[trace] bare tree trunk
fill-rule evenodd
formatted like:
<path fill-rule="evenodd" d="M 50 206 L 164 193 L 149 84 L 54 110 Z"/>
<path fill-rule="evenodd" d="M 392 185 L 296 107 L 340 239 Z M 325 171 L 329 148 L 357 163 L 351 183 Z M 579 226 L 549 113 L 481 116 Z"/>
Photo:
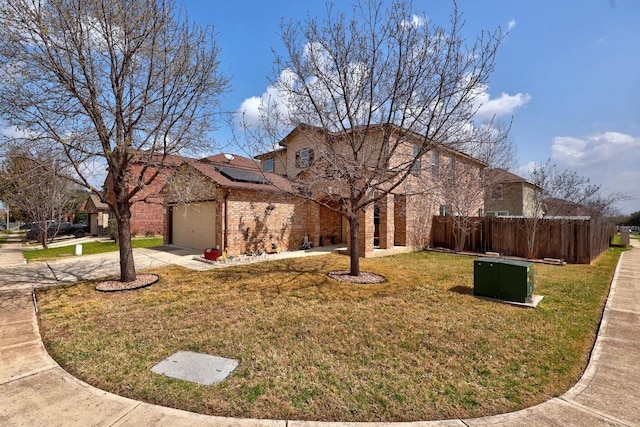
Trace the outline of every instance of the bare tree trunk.
<path fill-rule="evenodd" d="M 465 228 L 463 224 L 459 222 L 458 221 L 457 225 L 455 220 L 453 221 L 454 227 L 454 231 L 455 229 L 454 235 L 456 239 L 456 252 L 461 252 L 464 250 L 464 246 L 466 237 Z"/>
<path fill-rule="evenodd" d="M 120 271 L 121 275 L 120 280 L 122 282 L 131 282 L 136 280 L 136 274 L 131 239 L 130 219 L 131 217 L 130 207 L 128 204 L 118 205 L 117 226 L 117 230 L 120 258 Z"/>
<path fill-rule="evenodd" d="M 360 276 L 359 251 L 359 245 L 358 241 L 359 229 L 359 221 L 357 212 L 353 212 L 349 217 L 350 235 L 350 276 Z"/>
<path fill-rule="evenodd" d="M 525 226 L 527 229 L 527 258 L 532 259 L 534 258 L 536 254 L 537 234 L 539 222 L 536 218 L 525 218 L 524 220 L 526 225 Z"/>
<path fill-rule="evenodd" d="M 43 249 L 47 249 L 48 247 L 48 241 L 47 230 L 44 231 L 40 230 L 39 235 L 39 240 L 41 244 Z"/>

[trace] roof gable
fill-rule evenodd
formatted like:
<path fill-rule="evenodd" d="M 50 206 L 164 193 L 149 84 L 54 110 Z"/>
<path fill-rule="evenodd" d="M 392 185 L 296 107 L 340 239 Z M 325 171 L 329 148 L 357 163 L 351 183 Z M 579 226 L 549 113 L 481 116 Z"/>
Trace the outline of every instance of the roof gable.
<path fill-rule="evenodd" d="M 285 177 L 272 173 L 268 173 L 255 168 L 244 168 L 216 163 L 204 162 L 195 162 L 184 164 L 195 169 L 218 186 L 222 188 L 275 192 L 279 191 L 292 192 L 292 187 L 291 182 Z"/>
<path fill-rule="evenodd" d="M 494 184 L 524 183 L 532 186 L 540 188 L 541 187 L 531 182 L 520 176 L 501 168 L 493 168 L 485 171 L 485 176 L 488 181 Z"/>

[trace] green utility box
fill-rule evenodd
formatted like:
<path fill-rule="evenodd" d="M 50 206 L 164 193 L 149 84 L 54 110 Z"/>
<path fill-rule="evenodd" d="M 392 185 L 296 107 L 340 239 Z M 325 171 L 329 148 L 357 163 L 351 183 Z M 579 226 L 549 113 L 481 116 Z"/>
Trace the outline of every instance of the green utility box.
<path fill-rule="evenodd" d="M 474 261 L 474 294 L 480 296 L 494 298 L 523 303 L 531 301 L 534 287 L 534 276 L 533 263 L 526 261 L 519 261 L 494 258 L 480 258 Z"/>

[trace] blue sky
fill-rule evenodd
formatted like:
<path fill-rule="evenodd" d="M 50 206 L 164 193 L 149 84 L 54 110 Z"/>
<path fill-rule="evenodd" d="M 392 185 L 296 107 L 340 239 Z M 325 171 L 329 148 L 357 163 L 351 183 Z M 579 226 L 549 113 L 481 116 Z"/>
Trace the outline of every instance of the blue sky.
<path fill-rule="evenodd" d="M 569 169 L 589 178 L 607 191 L 623 191 L 638 198 L 617 206 L 624 214 L 640 210 L 640 42 L 640 2 L 633 0 L 599 0 L 577 1 L 539 0 L 458 0 L 458 6 L 466 21 L 465 33 L 470 41 L 482 30 L 493 30 L 499 26 L 510 32 L 499 49 L 495 71 L 484 99 L 499 114 L 506 118 L 513 116 L 511 135 L 518 149 L 519 161 L 523 172 L 532 162 L 545 163 L 549 158 L 562 169 Z M 273 68 L 273 49 L 280 50 L 279 25 L 282 19 L 303 20 L 307 14 L 322 17 L 325 13 L 325 2 L 316 0 L 236 1 L 184 0 L 191 19 L 214 26 L 221 49 L 222 68 L 232 75 L 233 91 L 225 96 L 222 106 L 229 111 L 237 111 L 253 97 L 259 97 L 267 92 Z M 413 7 L 440 25 L 447 26 L 453 2 L 447 0 L 417 1 Z M 228 138 L 228 132 L 221 128 L 214 136 L 222 142 Z M 352 1 L 336 1 L 340 8 L 349 9 Z"/>
<path fill-rule="evenodd" d="M 545 163 L 549 158 L 561 169 L 568 169 L 588 178 L 608 192 L 623 191 L 636 198 L 616 205 L 623 214 L 640 210 L 640 28 L 640 0 L 458 0 L 458 6 L 466 21 L 465 33 L 470 42 L 483 30 L 493 30 L 499 27 L 509 31 L 498 52 L 495 71 L 483 98 L 485 107 L 505 119 L 513 118 L 511 136 L 518 150 L 520 169 L 516 172 L 524 175 L 532 163 Z M 226 1 L 204 0 L 182 0 L 191 20 L 214 27 L 221 52 L 221 68 L 232 76 L 233 91 L 223 97 L 222 106 L 227 112 L 253 107 L 257 99 L 269 92 L 269 79 L 273 74 L 273 49 L 280 50 L 279 25 L 282 19 L 304 20 L 307 15 L 322 17 L 326 15 L 325 0 L 244 0 Z M 449 0 L 414 0 L 414 10 L 446 28 L 454 4 Z M 212 136 L 222 144 L 229 139 L 230 133 L 223 123 Z M 354 0 L 335 0 L 339 9 L 349 11 Z M 0 132 L 7 134 L 11 129 L 3 128 Z"/>

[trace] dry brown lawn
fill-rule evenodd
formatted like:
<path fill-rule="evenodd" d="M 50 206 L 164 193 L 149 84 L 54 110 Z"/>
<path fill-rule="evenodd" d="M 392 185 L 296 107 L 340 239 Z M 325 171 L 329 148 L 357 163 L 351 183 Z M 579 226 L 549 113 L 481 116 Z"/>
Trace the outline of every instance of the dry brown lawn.
<path fill-rule="evenodd" d="M 410 421 L 483 416 L 522 409 L 563 393 L 575 383 L 585 369 L 620 250 L 609 250 L 592 265 L 535 266 L 535 293 L 545 297 L 536 309 L 525 309 L 473 297 L 473 258 L 435 253 L 415 253 L 362 261 L 362 269 L 381 274 L 388 280 L 383 284 L 359 285 L 337 282 L 326 276 L 329 271 L 347 269 L 348 257 L 334 255 L 263 263 L 206 272 L 196 272 L 176 267 L 153 270 L 161 281 L 145 289 L 107 294 L 95 291 L 95 282 L 38 290 L 41 335 L 52 356 L 70 373 L 99 388 L 131 398 L 200 413 L 224 416 L 281 419 L 361 421 Z M 227 380 L 214 386 L 202 386 L 153 374 L 150 367 L 181 349 L 238 359 L 241 364 Z"/>

